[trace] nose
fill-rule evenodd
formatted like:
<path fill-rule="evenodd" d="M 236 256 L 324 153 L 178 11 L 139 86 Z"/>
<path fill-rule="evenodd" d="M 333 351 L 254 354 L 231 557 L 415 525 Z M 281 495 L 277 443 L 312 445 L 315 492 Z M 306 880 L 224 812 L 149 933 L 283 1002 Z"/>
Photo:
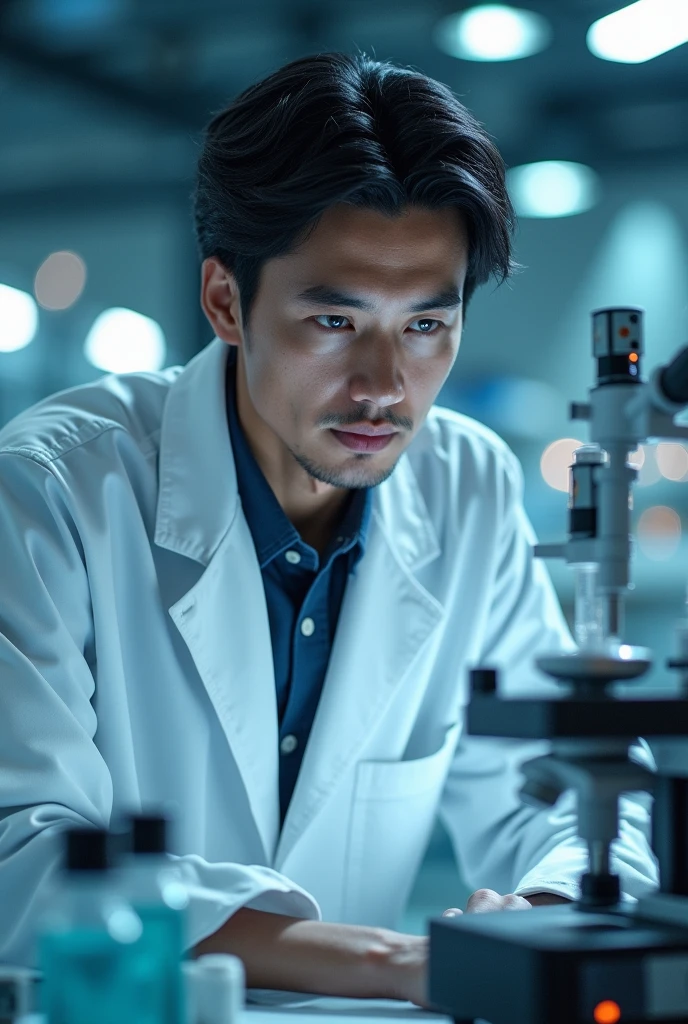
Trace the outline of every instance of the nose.
<path fill-rule="evenodd" d="M 381 408 L 401 402 L 406 395 L 395 343 L 391 340 L 374 339 L 362 339 L 362 344 L 357 347 L 354 370 L 351 377 L 350 392 L 352 400 L 358 403 L 368 403 Z"/>

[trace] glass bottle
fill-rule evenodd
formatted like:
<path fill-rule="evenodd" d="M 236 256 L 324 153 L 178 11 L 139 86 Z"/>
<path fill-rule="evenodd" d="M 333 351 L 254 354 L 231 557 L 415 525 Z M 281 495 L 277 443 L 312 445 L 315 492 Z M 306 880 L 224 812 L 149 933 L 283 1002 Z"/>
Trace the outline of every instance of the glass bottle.
<path fill-rule="evenodd" d="M 154 1021 L 153 989 L 139 962 L 143 929 L 141 919 L 117 890 L 112 869 L 109 835 L 105 829 L 76 828 L 66 831 L 66 856 L 63 871 L 57 876 L 50 905 L 39 927 L 38 944 L 38 962 L 42 977 L 39 1000 L 41 1010 L 49 1024 L 150 1024 Z"/>
<path fill-rule="evenodd" d="M 129 847 L 122 859 L 118 873 L 118 880 L 121 893 L 131 904 L 141 920 L 143 928 L 141 943 L 145 950 L 145 962 L 155 961 L 158 992 L 157 997 L 165 1024 L 184 1024 L 185 1017 L 183 980 L 181 963 L 184 956 L 186 928 L 186 908 L 189 902 L 187 889 L 183 884 L 178 870 L 168 856 L 167 845 L 168 822 L 165 816 L 158 814 L 140 814 L 127 816 Z"/>

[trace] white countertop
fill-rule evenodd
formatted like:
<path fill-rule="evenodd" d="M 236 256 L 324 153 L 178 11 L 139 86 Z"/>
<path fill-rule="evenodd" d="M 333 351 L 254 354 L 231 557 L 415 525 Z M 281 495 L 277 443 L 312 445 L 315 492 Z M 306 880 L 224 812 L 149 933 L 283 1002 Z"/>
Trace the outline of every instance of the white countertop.
<path fill-rule="evenodd" d="M 284 1022 L 302 1020 L 312 1024 L 338 1024 L 350 1020 L 360 1024 L 414 1024 L 422 1022 L 435 1022 L 439 1024 L 449 1021 L 449 1017 L 424 1010 L 410 1003 L 392 1000 L 349 999 L 325 997 L 321 998 L 305 997 L 300 1001 L 295 994 L 293 1003 L 275 1005 L 264 1005 L 248 1004 L 245 1012 L 250 1018 L 250 1024 L 276 1024 L 276 1018 L 281 1016 Z"/>
<path fill-rule="evenodd" d="M 284 1003 L 285 993 L 274 993 L 275 1005 L 267 1005 L 271 994 L 265 993 L 266 1003 L 260 1005 L 248 1003 L 243 1013 L 246 1024 L 278 1024 L 280 1016 L 283 1023 L 304 1021 L 308 1024 L 345 1024 L 350 1021 L 360 1024 L 420 1024 L 424 1022 L 435 1022 L 439 1024 L 450 1021 L 449 1017 L 424 1010 L 410 1003 L 391 1000 L 371 1000 L 305 996 L 301 998 L 296 994 L 291 995 L 288 1003 Z M 33 1014 L 19 1019 L 16 1024 L 46 1024 L 46 1018 L 40 1014 Z"/>
<path fill-rule="evenodd" d="M 412 1002 L 402 1002 L 396 999 L 346 999 L 324 996 L 300 995 L 296 992 L 260 992 L 261 1005 L 248 1003 L 243 1015 L 247 1024 L 277 1024 L 280 1017 L 284 1024 L 290 1022 L 305 1021 L 309 1024 L 343 1024 L 347 1021 L 353 1021 L 357 1024 L 420 1024 L 425 1021 L 440 1024 L 451 1019 L 414 1006 Z M 41 1013 L 17 1018 L 16 1024 L 46 1024 L 46 1019 Z"/>

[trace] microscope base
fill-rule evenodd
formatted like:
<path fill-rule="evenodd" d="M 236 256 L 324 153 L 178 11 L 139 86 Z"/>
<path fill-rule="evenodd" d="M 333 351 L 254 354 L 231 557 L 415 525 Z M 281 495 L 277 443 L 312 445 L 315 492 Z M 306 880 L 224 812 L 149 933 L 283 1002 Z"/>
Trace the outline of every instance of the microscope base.
<path fill-rule="evenodd" d="M 688 928 L 639 920 L 617 908 L 606 912 L 586 912 L 577 905 L 541 907 L 526 912 L 506 911 L 432 920 L 430 924 L 429 998 L 434 1010 L 450 1015 L 459 1024 L 482 1019 L 499 1024 L 593 1024 L 616 1003 L 620 1009 L 619 1024 L 673 1024 L 688 1020 Z M 611 1005 L 598 1009 L 606 1001 Z"/>

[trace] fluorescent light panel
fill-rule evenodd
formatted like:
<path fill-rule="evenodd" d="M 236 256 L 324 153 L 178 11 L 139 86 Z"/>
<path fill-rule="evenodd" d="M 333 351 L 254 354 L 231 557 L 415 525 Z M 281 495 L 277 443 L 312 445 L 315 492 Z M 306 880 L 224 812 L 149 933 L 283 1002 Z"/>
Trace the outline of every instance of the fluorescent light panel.
<path fill-rule="evenodd" d="M 631 4 L 598 20 L 590 26 L 586 39 L 589 50 L 598 58 L 623 63 L 641 63 L 654 58 L 688 41 L 688 0 L 638 0 Z"/>

